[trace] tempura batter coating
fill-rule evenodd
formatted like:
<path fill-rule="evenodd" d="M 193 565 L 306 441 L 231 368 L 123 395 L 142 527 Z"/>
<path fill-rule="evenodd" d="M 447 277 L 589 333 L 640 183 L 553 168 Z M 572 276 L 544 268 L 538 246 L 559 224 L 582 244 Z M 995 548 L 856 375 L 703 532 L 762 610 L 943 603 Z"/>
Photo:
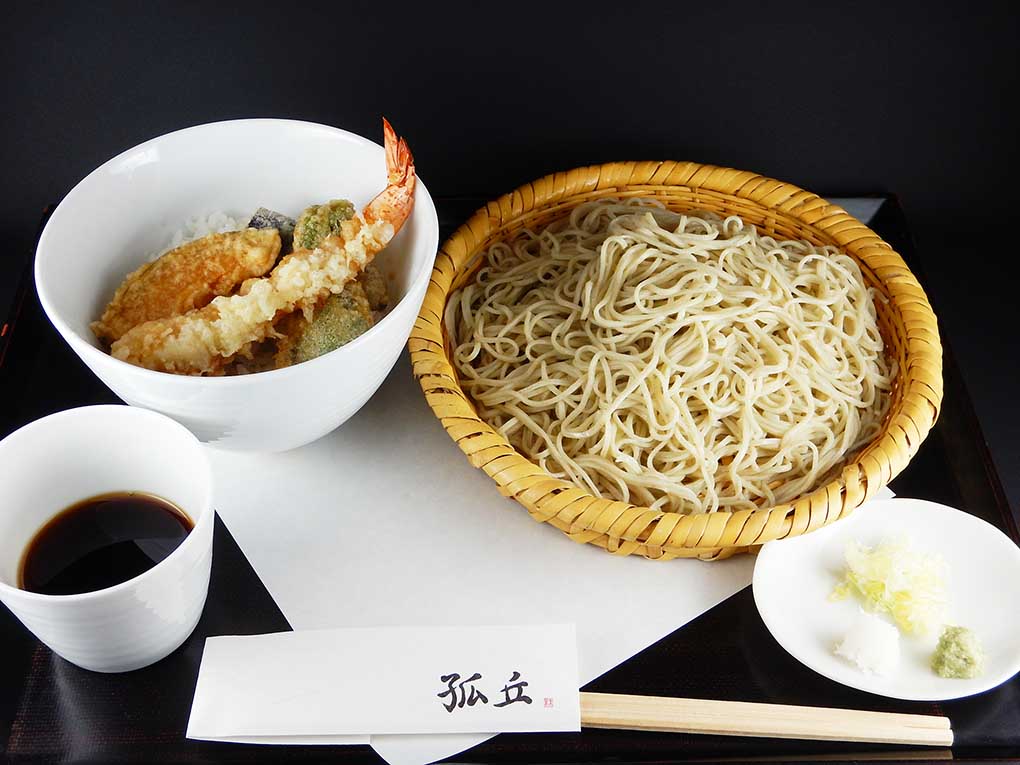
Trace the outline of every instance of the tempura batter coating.
<path fill-rule="evenodd" d="M 342 221 L 351 219 L 356 214 L 356 209 L 350 201 L 342 199 L 335 199 L 321 205 L 314 205 L 306 209 L 299 217 L 295 225 L 293 238 L 296 248 L 311 249 L 317 246 L 326 236 L 339 234 Z"/>
<path fill-rule="evenodd" d="M 316 250 L 298 250 L 284 257 L 268 277 L 247 281 L 241 294 L 217 297 L 209 305 L 180 316 L 146 322 L 130 330 L 112 345 L 111 354 L 118 359 L 155 370 L 188 374 L 219 374 L 235 354 L 245 352 L 249 346 L 275 334 L 273 328 L 276 316 L 298 310 L 311 314 L 316 305 L 330 293 L 338 293 L 362 270 L 370 258 L 392 238 L 395 227 L 387 221 L 363 222 L 360 217 L 344 223 L 345 237 L 328 237 Z"/>
<path fill-rule="evenodd" d="M 118 288 L 99 321 L 93 322 L 92 330 L 102 342 L 113 343 L 133 328 L 146 322 L 174 317 L 205 306 L 216 297 L 229 294 L 246 279 L 261 276 L 271 269 L 281 249 L 281 239 L 276 229 L 247 229 L 239 231 L 214 234 L 185 244 L 130 273 Z"/>

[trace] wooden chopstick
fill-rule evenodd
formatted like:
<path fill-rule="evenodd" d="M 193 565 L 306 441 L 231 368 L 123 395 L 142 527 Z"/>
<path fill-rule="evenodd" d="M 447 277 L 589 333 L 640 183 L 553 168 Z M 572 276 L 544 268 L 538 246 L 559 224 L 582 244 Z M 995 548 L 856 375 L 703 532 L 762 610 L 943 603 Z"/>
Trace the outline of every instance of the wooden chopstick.
<path fill-rule="evenodd" d="M 581 692 L 581 723 L 583 727 L 759 737 L 936 746 L 952 746 L 953 734 L 948 717 L 758 703 Z"/>

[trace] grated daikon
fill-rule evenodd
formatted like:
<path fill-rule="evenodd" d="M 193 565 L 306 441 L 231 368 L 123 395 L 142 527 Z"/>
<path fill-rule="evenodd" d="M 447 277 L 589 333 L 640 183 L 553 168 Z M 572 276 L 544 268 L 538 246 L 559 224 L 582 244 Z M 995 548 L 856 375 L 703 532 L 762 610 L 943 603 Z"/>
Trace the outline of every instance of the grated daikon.
<path fill-rule="evenodd" d="M 899 642 L 899 631 L 880 617 L 860 610 L 858 616 L 842 641 L 835 646 L 834 653 L 857 665 L 862 671 L 881 676 L 888 675 L 898 667 L 900 655 Z"/>

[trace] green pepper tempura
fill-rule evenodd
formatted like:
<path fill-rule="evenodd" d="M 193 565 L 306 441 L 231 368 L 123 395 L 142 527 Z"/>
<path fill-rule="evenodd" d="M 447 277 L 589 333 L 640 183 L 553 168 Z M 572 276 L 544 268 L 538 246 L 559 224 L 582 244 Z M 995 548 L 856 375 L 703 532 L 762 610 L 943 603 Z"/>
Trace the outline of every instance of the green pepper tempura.
<path fill-rule="evenodd" d="M 356 281 L 348 284 L 340 294 L 330 296 L 315 312 L 313 320 L 304 329 L 293 345 L 292 354 L 292 363 L 297 363 L 318 357 L 343 345 L 367 331 L 373 324 L 372 315 L 368 300 L 360 283 Z"/>
<path fill-rule="evenodd" d="M 314 249 L 325 237 L 339 233 L 341 224 L 345 221 L 353 218 L 355 211 L 354 206 L 349 200 L 332 200 L 325 204 L 312 206 L 306 209 L 299 217 L 295 227 L 293 236 L 295 247 L 305 249 Z"/>

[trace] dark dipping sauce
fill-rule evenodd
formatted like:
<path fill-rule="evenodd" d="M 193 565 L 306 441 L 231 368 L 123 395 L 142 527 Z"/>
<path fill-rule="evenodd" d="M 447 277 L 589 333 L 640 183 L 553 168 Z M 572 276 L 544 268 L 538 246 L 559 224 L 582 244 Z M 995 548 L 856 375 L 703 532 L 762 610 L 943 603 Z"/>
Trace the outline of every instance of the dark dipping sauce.
<path fill-rule="evenodd" d="M 122 583 L 152 568 L 172 553 L 190 533 L 194 524 L 184 512 L 168 501 L 156 496 L 139 492 L 119 492 L 101 495 L 76 503 L 61 512 L 38 531 L 22 557 L 18 586 L 27 591 L 50 595 L 67 595 L 91 592 Z"/>

